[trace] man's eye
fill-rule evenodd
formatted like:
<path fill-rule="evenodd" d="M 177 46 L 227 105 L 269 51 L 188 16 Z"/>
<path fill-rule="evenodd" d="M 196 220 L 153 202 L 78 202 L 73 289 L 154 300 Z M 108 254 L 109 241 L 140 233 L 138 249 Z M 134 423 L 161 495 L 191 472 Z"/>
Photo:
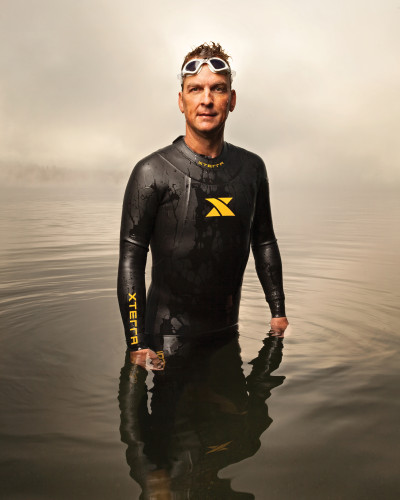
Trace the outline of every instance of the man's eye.
<path fill-rule="evenodd" d="M 218 92 L 225 92 L 226 90 L 227 89 L 223 86 L 219 86 L 214 89 Z"/>
<path fill-rule="evenodd" d="M 199 90 L 199 88 L 197 87 L 191 87 L 189 90 L 189 92 L 195 92 Z"/>

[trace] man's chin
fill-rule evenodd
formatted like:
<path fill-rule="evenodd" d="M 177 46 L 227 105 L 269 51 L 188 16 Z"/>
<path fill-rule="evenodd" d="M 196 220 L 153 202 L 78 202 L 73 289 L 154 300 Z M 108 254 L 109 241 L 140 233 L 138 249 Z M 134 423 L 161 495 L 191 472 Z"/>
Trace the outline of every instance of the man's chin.
<path fill-rule="evenodd" d="M 221 129 L 221 124 L 209 123 L 202 123 L 197 127 L 197 131 L 201 134 L 209 135 L 210 134 L 214 134 Z"/>

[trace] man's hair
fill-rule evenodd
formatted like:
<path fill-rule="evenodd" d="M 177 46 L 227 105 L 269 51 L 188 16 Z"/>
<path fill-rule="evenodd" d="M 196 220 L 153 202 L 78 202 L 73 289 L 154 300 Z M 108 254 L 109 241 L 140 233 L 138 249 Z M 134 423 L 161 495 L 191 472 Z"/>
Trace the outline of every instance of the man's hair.
<path fill-rule="evenodd" d="M 223 49 L 219 43 L 211 42 L 209 44 L 207 43 L 200 45 L 191 51 L 185 56 L 181 69 L 182 69 L 187 62 L 192 59 L 197 58 L 203 59 L 205 58 L 218 57 L 225 61 L 229 66 L 229 61 L 230 57 Z"/>

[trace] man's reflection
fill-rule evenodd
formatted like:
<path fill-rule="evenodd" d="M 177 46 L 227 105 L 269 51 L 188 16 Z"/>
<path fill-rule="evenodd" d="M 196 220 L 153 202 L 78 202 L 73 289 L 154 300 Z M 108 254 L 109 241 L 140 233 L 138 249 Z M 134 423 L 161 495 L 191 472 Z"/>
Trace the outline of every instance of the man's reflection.
<path fill-rule="evenodd" d="M 148 391 L 146 383 L 147 371 L 140 366 L 131 364 L 128 355 L 121 371 L 119 394 L 121 417 L 121 440 L 128 445 L 126 456 L 131 470 L 130 474 L 142 487 L 141 499 L 181 499 L 185 498 L 212 499 L 250 499 L 255 497 L 251 494 L 232 491 L 229 479 L 220 479 L 217 475 L 222 468 L 251 456 L 260 448 L 260 436 L 272 422 L 265 402 L 273 388 L 283 383 L 285 377 L 270 375 L 278 368 L 282 358 L 283 338 L 272 336 L 265 339 L 256 359 L 251 362 L 253 366 L 251 374 L 246 378 L 243 373 L 237 330 L 220 337 L 198 341 L 182 341 L 176 337 L 164 337 L 165 370 L 154 372 L 153 388 Z M 149 391 L 151 395 L 150 412 L 148 408 Z"/>

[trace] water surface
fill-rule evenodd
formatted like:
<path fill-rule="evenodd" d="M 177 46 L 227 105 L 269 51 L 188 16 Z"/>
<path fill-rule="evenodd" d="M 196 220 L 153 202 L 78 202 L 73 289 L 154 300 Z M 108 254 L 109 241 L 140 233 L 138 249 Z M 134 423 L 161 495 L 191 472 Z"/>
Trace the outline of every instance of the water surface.
<path fill-rule="evenodd" d="M 394 499 L 399 497 L 398 462 L 399 368 L 399 230 L 400 201 L 393 194 L 305 193 L 278 192 L 272 188 L 274 221 L 283 259 L 288 314 L 291 325 L 284 339 L 283 358 L 273 375 L 282 379 L 266 401 L 271 421 L 260 436 L 261 447 L 254 454 L 222 468 L 218 478 L 230 480 L 231 489 L 262 499 Z M 131 477 L 120 432 L 121 418 L 118 400 L 121 368 L 125 364 L 123 332 L 115 292 L 120 210 L 124 186 L 98 186 L 77 188 L 45 185 L 26 189 L 2 188 L 0 206 L 0 273 L 1 277 L 0 422 L 0 481 L 3 499 L 138 499 L 141 489 Z M 240 342 L 243 376 L 248 376 L 268 330 L 268 313 L 251 257 L 245 274 L 240 319 Z"/>

